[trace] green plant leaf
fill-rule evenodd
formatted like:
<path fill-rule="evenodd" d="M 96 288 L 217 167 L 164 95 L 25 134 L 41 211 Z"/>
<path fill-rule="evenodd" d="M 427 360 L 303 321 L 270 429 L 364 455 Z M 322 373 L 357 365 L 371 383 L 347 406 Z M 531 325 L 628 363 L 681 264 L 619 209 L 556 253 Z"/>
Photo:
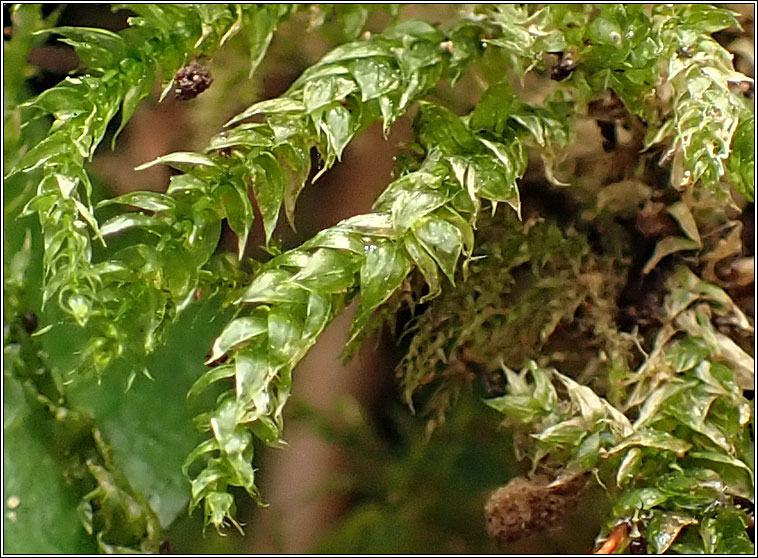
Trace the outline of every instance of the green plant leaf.
<path fill-rule="evenodd" d="M 3 477 L 4 489 L 3 538 L 4 552 L 15 553 L 42 553 L 63 554 L 71 552 L 82 553 L 95 553 L 97 546 L 95 539 L 87 534 L 79 519 L 77 509 L 81 495 L 75 487 L 65 482 L 66 461 L 57 455 L 49 427 L 45 425 L 45 411 L 41 408 L 33 408 L 25 401 L 23 389 L 20 382 L 12 377 L 6 367 L 3 375 L 4 397 L 4 440 Z"/>
<path fill-rule="evenodd" d="M 284 197 L 286 185 L 286 180 L 281 167 L 275 158 L 271 154 L 265 153 L 254 159 L 253 164 L 255 171 L 253 181 L 253 189 L 257 203 L 262 215 L 267 245 L 270 240 L 276 226 Z"/>
<path fill-rule="evenodd" d="M 447 221 L 434 217 L 425 217 L 413 228 L 413 234 L 419 242 L 435 260 L 452 284 L 455 284 L 455 270 L 463 245 L 463 237 L 459 229 Z"/>
<path fill-rule="evenodd" d="M 202 154 L 191 152 L 176 152 L 159 157 L 152 161 L 141 165 L 135 168 L 135 170 L 143 170 L 151 167 L 157 164 L 168 164 L 176 168 L 181 169 L 183 165 L 196 165 L 214 167 L 218 165 L 209 157 Z"/>
<path fill-rule="evenodd" d="M 267 332 L 267 324 L 266 319 L 261 316 L 248 316 L 238 318 L 228 324 L 214 342 L 211 354 L 206 362 L 213 362 L 217 360 L 231 348 L 252 338 Z"/>

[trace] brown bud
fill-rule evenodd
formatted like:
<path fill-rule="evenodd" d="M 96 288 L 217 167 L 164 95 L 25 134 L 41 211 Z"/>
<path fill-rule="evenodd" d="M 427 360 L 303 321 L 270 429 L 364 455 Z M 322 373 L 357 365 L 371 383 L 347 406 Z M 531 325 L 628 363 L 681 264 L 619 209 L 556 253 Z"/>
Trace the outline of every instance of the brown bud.
<path fill-rule="evenodd" d="M 176 99 L 184 101 L 189 100 L 194 98 L 209 87 L 213 81 L 208 67 L 194 61 L 189 64 L 178 71 L 174 78 Z"/>

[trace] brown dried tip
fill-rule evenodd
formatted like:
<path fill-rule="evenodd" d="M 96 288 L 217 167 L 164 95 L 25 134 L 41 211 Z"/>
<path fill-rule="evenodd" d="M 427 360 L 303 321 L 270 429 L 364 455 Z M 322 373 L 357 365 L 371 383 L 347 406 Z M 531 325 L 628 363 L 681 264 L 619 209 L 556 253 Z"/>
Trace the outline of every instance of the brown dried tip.
<path fill-rule="evenodd" d="M 536 476 L 530 479 L 517 477 L 493 493 L 485 508 L 486 525 L 488 534 L 502 542 L 512 542 L 532 534 L 560 525 L 566 516 L 575 507 L 586 484 L 587 475 L 581 474 L 560 482 L 552 483 L 546 477 Z"/>
<path fill-rule="evenodd" d="M 176 98 L 183 101 L 190 100 L 194 98 L 209 87 L 213 81 L 208 67 L 194 61 L 189 64 L 178 71 L 174 77 L 175 91 Z"/>

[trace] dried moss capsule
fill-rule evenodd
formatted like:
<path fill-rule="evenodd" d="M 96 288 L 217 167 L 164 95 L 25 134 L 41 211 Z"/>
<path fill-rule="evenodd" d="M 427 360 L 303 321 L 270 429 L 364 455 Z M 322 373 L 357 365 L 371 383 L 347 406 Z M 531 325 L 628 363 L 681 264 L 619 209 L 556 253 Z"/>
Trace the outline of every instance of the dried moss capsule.
<path fill-rule="evenodd" d="M 189 64 L 178 71 L 174 78 L 176 99 L 184 101 L 189 100 L 194 98 L 209 87 L 213 81 L 208 67 L 194 61 Z"/>
<path fill-rule="evenodd" d="M 577 66 L 577 63 L 574 57 L 571 53 L 563 53 L 557 65 L 552 68 L 551 73 L 551 79 L 558 81 L 562 81 L 569 77 L 573 73 Z"/>

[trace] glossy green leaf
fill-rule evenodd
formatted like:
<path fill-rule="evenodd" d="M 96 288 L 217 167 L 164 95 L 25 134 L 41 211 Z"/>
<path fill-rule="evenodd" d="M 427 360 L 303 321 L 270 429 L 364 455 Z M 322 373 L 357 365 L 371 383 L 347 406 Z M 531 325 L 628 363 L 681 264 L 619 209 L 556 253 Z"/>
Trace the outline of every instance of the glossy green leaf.
<path fill-rule="evenodd" d="M 227 352 L 231 348 L 267 331 L 267 322 L 264 316 L 253 315 L 237 318 L 228 324 L 214 342 L 211 354 L 206 363 L 214 362 Z"/>
<path fill-rule="evenodd" d="M 361 294 L 360 305 L 363 311 L 373 310 L 387 299 L 400 285 L 410 271 L 411 267 L 403 252 L 402 246 L 395 243 L 379 243 L 368 247 L 366 257 L 360 269 L 360 290 Z"/>
<path fill-rule="evenodd" d="M 286 180 L 281 167 L 277 160 L 270 154 L 265 153 L 255 159 L 253 163 L 255 171 L 253 181 L 253 189 L 257 203 L 262 215 L 267 244 L 269 242 L 276 226 L 284 197 Z"/>
<path fill-rule="evenodd" d="M 419 243 L 413 235 L 407 235 L 404 240 L 404 246 L 409 256 L 413 262 L 419 269 L 424 277 L 428 287 L 428 293 L 419 300 L 423 303 L 436 297 L 441 293 L 441 288 L 437 269 L 437 265 L 434 260 L 424 248 Z"/>
<path fill-rule="evenodd" d="M 267 387 L 278 369 L 256 351 L 239 351 L 235 357 L 234 372 L 236 397 L 243 403 L 254 404 L 260 399 L 260 395 Z M 266 412 L 266 406 L 257 409 L 258 413 L 262 414 Z M 263 403 L 267 403 L 268 399 L 264 396 Z"/>
<path fill-rule="evenodd" d="M 119 127 L 114 134 L 111 145 L 111 149 L 115 148 L 116 141 L 121 132 L 126 126 L 133 115 L 140 101 L 149 95 L 154 87 L 156 78 L 155 69 L 152 65 L 147 64 L 134 71 L 138 74 L 136 80 L 129 87 L 124 95 L 121 110 L 121 119 Z"/>
<path fill-rule="evenodd" d="M 661 513 L 655 513 L 649 524 L 648 528 L 651 533 L 647 538 L 652 544 L 652 550 L 657 554 L 662 554 L 666 552 L 676 540 L 682 530 L 689 525 L 697 524 L 697 520 L 692 517 L 674 512 L 665 512 Z"/>
<path fill-rule="evenodd" d="M 435 260 L 452 284 L 455 284 L 455 271 L 463 244 L 463 238 L 459 229 L 448 222 L 435 217 L 425 217 L 413 228 L 413 233 L 418 241 Z"/>
<path fill-rule="evenodd" d="M 254 212 L 252 204 L 249 197 L 246 183 L 243 179 L 239 179 L 229 184 L 223 185 L 215 192 L 215 196 L 219 199 L 221 208 L 229 226 L 237 236 L 237 250 L 238 258 L 241 259 L 244 253 L 250 231 L 254 218 Z"/>
<path fill-rule="evenodd" d="M 135 170 L 143 170 L 151 167 L 157 164 L 167 164 L 175 167 L 181 169 L 183 165 L 196 165 L 214 167 L 218 165 L 209 157 L 202 154 L 191 152 L 176 152 L 159 157 L 152 161 L 141 165 L 135 168 Z"/>
<path fill-rule="evenodd" d="M 129 205 L 150 211 L 167 211 L 175 209 L 176 203 L 174 199 L 170 196 L 155 192 L 145 192 L 135 191 L 113 198 L 105 200 L 97 205 L 100 207 L 113 204 Z"/>
<path fill-rule="evenodd" d="M 283 167 L 286 177 L 286 184 L 284 194 L 284 200 L 285 213 L 291 227 L 295 229 L 295 206 L 300 193 L 305 186 L 310 168 L 310 155 L 308 149 L 302 145 L 293 144 L 280 145 L 276 151 L 278 157 L 285 163 Z"/>
<path fill-rule="evenodd" d="M 427 150 L 438 149 L 447 154 L 463 152 L 474 149 L 475 141 L 471 133 L 458 116 L 441 106 L 429 103 L 421 103 L 422 109 L 415 124 L 419 129 L 418 140 Z"/>
<path fill-rule="evenodd" d="M 269 353 L 273 361 L 285 365 L 296 354 L 300 351 L 301 345 L 303 341 L 303 324 L 300 316 L 291 309 L 276 307 L 271 310 L 268 317 L 268 333 Z"/>
<path fill-rule="evenodd" d="M 683 457 L 692 446 L 692 444 L 679 439 L 665 432 L 648 429 L 640 429 L 606 452 L 610 455 L 623 451 L 633 446 L 652 448 L 658 450 L 664 450 L 671 451 L 679 457 Z"/>
<path fill-rule="evenodd" d="M 252 303 L 256 302 L 265 303 L 270 303 L 281 302 L 285 303 L 294 302 L 305 302 L 306 296 L 306 291 L 292 281 L 292 273 L 286 271 L 281 269 L 267 270 L 255 277 L 253 281 L 242 296 L 238 301 Z"/>
<path fill-rule="evenodd" d="M 225 124 L 226 128 L 240 122 L 245 119 L 260 113 L 297 113 L 306 111 L 305 104 L 301 101 L 286 97 L 270 99 L 258 102 L 252 105 L 247 109 L 230 120 Z"/>
<path fill-rule="evenodd" d="M 327 325 L 332 316 L 332 304 L 329 298 L 320 295 L 312 291 L 309 296 L 303 331 L 304 338 L 313 339 L 322 332 Z"/>
<path fill-rule="evenodd" d="M 151 232 L 159 233 L 166 228 L 166 224 L 162 221 L 152 216 L 140 213 L 129 213 L 119 215 L 107 221 L 100 227 L 100 231 L 103 236 L 115 234 L 135 227 L 144 228 Z"/>
<path fill-rule="evenodd" d="M 323 248 L 331 248 L 342 251 L 347 250 L 357 254 L 364 254 L 364 244 L 358 234 L 340 231 L 330 228 L 319 232 L 313 237 L 307 241 L 302 245 L 305 249 L 322 247 Z"/>
<path fill-rule="evenodd" d="M 293 278 L 293 282 L 316 292 L 327 292 L 331 293 L 344 292 L 354 284 L 354 277 L 358 269 L 359 261 L 355 254 L 351 252 L 322 248 L 315 251 L 306 264 Z"/>
<path fill-rule="evenodd" d="M 97 546 L 95 539 L 87 534 L 79 519 L 77 508 L 81 495 L 72 484 L 65 481 L 66 464 L 55 451 L 45 411 L 41 408 L 33 408 L 25 401 L 22 385 L 5 370 L 3 377 L 4 393 L 4 422 L 3 433 L 4 445 L 3 468 L 4 499 L 3 514 L 3 551 L 10 553 L 48 553 L 55 554 L 96 552 Z"/>
<path fill-rule="evenodd" d="M 361 59 L 352 61 L 349 66 L 352 75 L 358 85 L 361 92 L 361 100 L 365 102 L 369 100 L 384 96 L 398 88 L 400 84 L 400 76 L 389 60 L 377 57 L 372 58 Z"/>
<path fill-rule="evenodd" d="M 204 373 L 198 378 L 188 391 L 187 398 L 191 399 L 196 397 L 207 388 L 214 383 L 223 379 L 232 377 L 235 373 L 235 368 L 231 365 L 223 365 L 215 367 L 211 370 Z M 188 456 L 185 465 L 194 462 L 197 457 L 194 452 Z"/>
<path fill-rule="evenodd" d="M 338 76 L 331 76 L 320 80 L 309 80 L 305 85 L 303 89 L 303 96 L 306 112 L 313 113 L 322 108 L 336 101 L 342 100 L 357 89 L 354 81 Z"/>
<path fill-rule="evenodd" d="M 339 160 L 344 149 L 346 147 L 353 135 L 351 113 L 341 105 L 337 104 L 328 107 L 319 117 L 316 121 L 317 126 L 326 137 L 329 147 L 328 161 L 335 157 Z M 323 168 L 328 168 L 328 164 Z"/>

